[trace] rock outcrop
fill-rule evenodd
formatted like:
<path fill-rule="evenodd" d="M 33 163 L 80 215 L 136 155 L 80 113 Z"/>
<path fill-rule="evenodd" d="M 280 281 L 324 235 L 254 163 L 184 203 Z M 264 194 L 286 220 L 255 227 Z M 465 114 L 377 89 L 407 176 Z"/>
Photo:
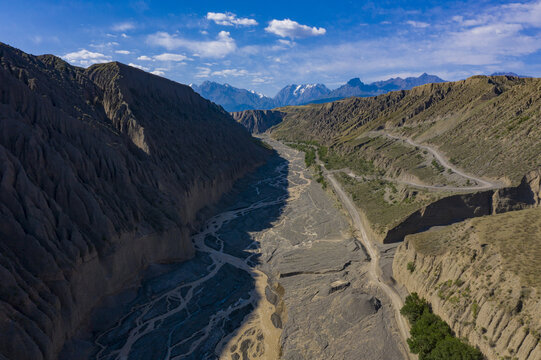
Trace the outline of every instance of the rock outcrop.
<path fill-rule="evenodd" d="M 250 133 L 255 134 L 259 134 L 263 133 L 273 126 L 279 124 L 282 120 L 284 114 L 282 112 L 274 110 L 246 110 L 244 111 L 231 113 L 234 119 L 245 127 Z"/>
<path fill-rule="evenodd" d="M 188 87 L 119 63 L 98 64 L 86 69 L 74 67 L 54 56 L 32 56 L 0 43 L 0 357 L 11 359 L 53 359 L 66 341 L 85 320 L 91 310 L 104 296 L 118 291 L 135 278 L 148 263 L 187 259 L 194 253 L 189 234 L 198 223 L 198 211 L 211 205 L 230 189 L 235 181 L 264 161 L 266 150 L 254 143 L 247 132 L 220 107 L 202 98 Z"/>
<path fill-rule="evenodd" d="M 510 187 L 497 190 L 494 194 L 493 199 L 493 213 L 502 213 L 515 210 L 519 210 L 531 207 L 538 207 L 541 203 L 541 169 L 531 171 L 523 177 L 519 185 L 515 187 Z"/>
<path fill-rule="evenodd" d="M 406 235 L 422 231 L 434 226 L 443 226 L 475 217 L 537 207 L 541 204 L 541 169 L 531 171 L 525 175 L 518 186 L 467 194 L 454 195 L 443 198 L 430 204 L 415 212 L 398 225 L 388 231 L 383 239 L 383 243 L 390 243 L 402 241 Z"/>

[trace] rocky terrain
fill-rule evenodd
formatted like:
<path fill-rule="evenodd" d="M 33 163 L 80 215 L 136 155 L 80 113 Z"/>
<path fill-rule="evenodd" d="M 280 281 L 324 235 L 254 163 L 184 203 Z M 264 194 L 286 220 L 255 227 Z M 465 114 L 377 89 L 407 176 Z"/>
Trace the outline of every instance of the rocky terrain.
<path fill-rule="evenodd" d="M 535 207 L 539 207 L 540 203 L 541 170 L 535 170 L 525 175 L 520 184 L 514 187 L 506 187 L 495 190 L 491 190 L 472 193 L 447 196 L 428 205 L 413 213 L 405 219 L 397 226 L 389 230 L 382 241 L 385 243 L 402 241 L 406 235 L 416 233 L 435 226 L 446 225 L 472 218 Z"/>
<path fill-rule="evenodd" d="M 283 115 L 280 111 L 268 110 L 247 110 L 240 112 L 235 112 L 231 113 L 232 117 L 238 122 L 246 128 L 250 133 L 255 134 L 261 134 L 265 132 L 273 126 L 278 124 L 282 121 Z"/>
<path fill-rule="evenodd" d="M 118 63 L 99 64 L 86 69 L 74 67 L 52 55 L 32 56 L 0 43 L 0 213 L 2 218 L 0 230 L 0 270 L 2 283 L 0 289 L 0 357 L 11 359 L 54 359 L 63 345 L 88 318 L 90 311 L 107 295 L 118 291 L 137 279 L 139 272 L 149 264 L 190 258 L 195 254 L 189 233 L 203 220 L 196 214 L 217 201 L 240 178 L 263 162 L 268 152 L 251 139 L 248 133 L 218 106 L 202 98 L 188 87 Z"/>
<path fill-rule="evenodd" d="M 350 222 L 339 209 L 341 206 L 336 198 L 330 197 L 304 168 L 302 157 L 296 152 L 279 143 L 268 140 L 289 162 L 290 198 L 279 223 L 260 236 L 262 268 L 268 274 L 277 294 L 284 305 L 284 311 L 280 314 L 283 327 L 281 346 L 283 359 L 328 359 L 335 358 L 344 359 L 407 358 L 395 321 L 393 308 L 387 296 L 368 279 L 369 256 L 352 232 Z"/>

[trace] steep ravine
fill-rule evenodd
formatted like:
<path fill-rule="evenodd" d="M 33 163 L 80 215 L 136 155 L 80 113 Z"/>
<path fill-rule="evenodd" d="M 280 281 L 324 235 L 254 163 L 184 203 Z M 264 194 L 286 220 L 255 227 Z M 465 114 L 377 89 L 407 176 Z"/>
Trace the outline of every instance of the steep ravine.
<path fill-rule="evenodd" d="M 222 109 L 197 95 L 190 88 L 118 63 L 96 65 L 86 70 L 71 66 L 55 56 L 32 56 L 0 43 L 0 275 L 0 356 L 9 359 L 54 359 L 66 340 L 70 338 L 104 296 L 117 292 L 130 282 L 150 263 L 187 259 L 195 254 L 189 235 L 202 220 L 197 218 L 200 210 L 213 204 L 240 178 L 264 162 L 267 151 L 254 143 L 247 132 Z"/>

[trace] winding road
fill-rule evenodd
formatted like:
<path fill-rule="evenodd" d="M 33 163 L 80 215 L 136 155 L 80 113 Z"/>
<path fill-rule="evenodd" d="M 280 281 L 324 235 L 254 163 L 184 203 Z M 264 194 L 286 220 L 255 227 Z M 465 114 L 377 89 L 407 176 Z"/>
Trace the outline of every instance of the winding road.
<path fill-rule="evenodd" d="M 460 169 L 454 166 L 439 152 L 435 149 L 427 145 L 419 144 L 408 138 L 404 138 L 383 132 L 381 134 L 391 139 L 404 142 L 410 145 L 427 151 L 444 167 L 465 178 L 473 181 L 480 185 L 476 186 L 470 187 L 455 187 L 443 186 L 439 187 L 406 182 L 403 182 L 410 185 L 423 187 L 431 189 L 439 190 L 443 189 L 455 191 L 468 191 L 485 190 L 494 188 L 498 188 L 503 185 L 498 182 L 486 180 L 466 173 Z"/>
<path fill-rule="evenodd" d="M 366 249 L 371 259 L 369 274 L 371 281 L 384 292 L 391 302 L 395 312 L 396 321 L 404 344 L 407 344 L 407 340 L 409 336 L 409 325 L 404 317 L 400 314 L 400 310 L 404 304 L 398 292 L 394 287 L 383 280 L 380 264 L 380 258 L 381 254 L 378 248 L 369 237 L 366 231 L 358 211 L 351 198 L 344 190 L 333 174 L 344 170 L 349 176 L 357 178 L 349 169 L 344 169 L 328 171 L 320 160 L 316 153 L 316 161 L 324 170 L 323 174 L 329 181 L 332 185 L 341 202 L 351 217 L 354 228 L 358 235 L 358 237 Z M 385 180 L 402 183 L 413 186 L 437 190 L 460 191 L 472 191 L 483 190 L 502 187 L 500 183 L 485 180 L 468 174 L 449 163 L 442 154 L 430 146 L 419 144 L 410 139 L 403 138 L 385 133 L 383 135 L 394 140 L 406 142 L 408 144 L 425 150 L 432 154 L 437 161 L 444 167 L 467 179 L 471 180 L 478 184 L 477 186 L 464 187 L 436 186 L 426 185 L 402 180 L 390 179 Z M 415 358 L 407 349 L 406 351 L 411 360 Z"/>

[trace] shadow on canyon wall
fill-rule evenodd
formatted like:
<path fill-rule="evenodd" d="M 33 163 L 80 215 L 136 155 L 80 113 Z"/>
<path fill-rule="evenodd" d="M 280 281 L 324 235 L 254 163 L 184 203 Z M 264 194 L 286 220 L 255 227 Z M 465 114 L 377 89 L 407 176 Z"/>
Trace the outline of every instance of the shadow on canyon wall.
<path fill-rule="evenodd" d="M 401 223 L 386 233 L 383 243 L 392 243 L 402 241 L 406 235 L 426 230 L 431 227 L 447 225 L 470 218 L 524 209 L 539 206 L 541 202 L 541 168 L 530 172 L 523 177 L 521 183 L 517 186 L 466 194 L 453 195 L 439 200 L 426 206 L 412 214 Z"/>
<path fill-rule="evenodd" d="M 214 210 L 206 209 L 206 212 L 214 214 L 192 238 L 196 249 L 195 257 L 185 262 L 166 264 L 152 264 L 144 272 L 140 286 L 130 289 L 107 299 L 94 313 L 87 329 L 65 346 L 60 359 L 131 359 L 215 359 L 215 349 L 225 337 L 234 333 L 242 323 L 244 318 L 251 313 L 260 297 L 254 290 L 255 286 L 252 270 L 259 262 L 257 251 L 259 244 L 252 239 L 251 233 L 260 232 L 270 227 L 280 217 L 288 195 L 288 162 L 275 154 L 267 163 L 235 185 L 233 191 L 224 196 Z"/>

